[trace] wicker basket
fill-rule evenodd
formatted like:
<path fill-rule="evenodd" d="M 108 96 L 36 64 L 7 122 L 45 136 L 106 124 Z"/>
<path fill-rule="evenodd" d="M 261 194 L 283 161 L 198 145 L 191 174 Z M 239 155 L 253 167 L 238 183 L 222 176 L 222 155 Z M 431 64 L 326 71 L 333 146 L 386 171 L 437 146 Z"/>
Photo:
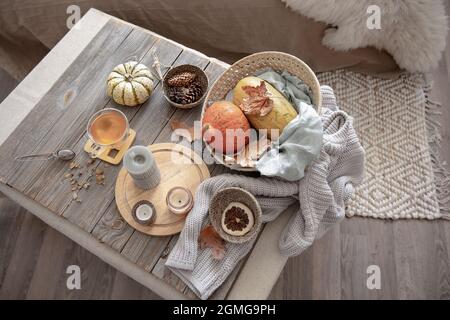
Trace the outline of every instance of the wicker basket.
<path fill-rule="evenodd" d="M 224 99 L 228 92 L 233 89 L 242 78 L 256 74 L 257 72 L 267 68 L 271 68 L 278 72 L 286 71 L 296 76 L 305 82 L 311 88 L 313 104 L 320 115 L 321 109 L 322 99 L 320 91 L 320 85 L 314 73 L 309 66 L 295 56 L 281 52 L 267 51 L 253 54 L 243 58 L 235 63 L 219 77 L 211 87 L 204 101 L 203 106 L 201 119 L 203 119 L 203 115 L 205 111 L 213 102 Z M 234 170 L 243 171 L 256 171 L 255 167 L 243 167 L 238 164 L 229 164 L 225 162 L 224 155 L 216 153 L 206 143 L 206 147 L 216 160 L 218 162 Z"/>

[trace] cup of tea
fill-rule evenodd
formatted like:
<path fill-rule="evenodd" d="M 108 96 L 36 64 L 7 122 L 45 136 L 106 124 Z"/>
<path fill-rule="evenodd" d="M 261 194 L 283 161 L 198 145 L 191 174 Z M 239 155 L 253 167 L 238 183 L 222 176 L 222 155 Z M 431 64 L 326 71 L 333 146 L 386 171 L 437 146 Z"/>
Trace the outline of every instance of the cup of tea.
<path fill-rule="evenodd" d="M 92 158 L 96 158 L 103 149 L 105 147 L 120 149 L 121 144 L 125 142 L 129 135 L 130 131 L 128 120 L 124 113 L 119 110 L 112 108 L 106 108 L 97 112 L 88 120 L 87 131 L 88 136 L 93 143 L 90 155 Z"/>

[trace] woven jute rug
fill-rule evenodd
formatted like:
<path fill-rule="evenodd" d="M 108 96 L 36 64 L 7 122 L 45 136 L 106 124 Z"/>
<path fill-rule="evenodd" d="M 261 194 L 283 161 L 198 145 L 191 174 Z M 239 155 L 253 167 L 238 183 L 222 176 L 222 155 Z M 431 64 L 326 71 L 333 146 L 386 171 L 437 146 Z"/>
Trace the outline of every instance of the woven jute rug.
<path fill-rule="evenodd" d="M 319 83 L 329 85 L 334 89 L 339 107 L 354 117 L 354 124 L 366 153 L 366 174 L 363 182 L 357 189 L 353 197 L 348 203 L 347 216 L 359 216 L 386 219 L 450 219 L 450 180 L 440 157 L 440 143 L 439 124 L 436 120 L 440 105 L 428 100 L 428 92 L 431 88 L 425 83 L 423 75 L 417 74 L 402 75 L 399 79 L 391 80 L 380 79 L 350 72 L 341 71 L 330 73 L 319 74 Z"/>

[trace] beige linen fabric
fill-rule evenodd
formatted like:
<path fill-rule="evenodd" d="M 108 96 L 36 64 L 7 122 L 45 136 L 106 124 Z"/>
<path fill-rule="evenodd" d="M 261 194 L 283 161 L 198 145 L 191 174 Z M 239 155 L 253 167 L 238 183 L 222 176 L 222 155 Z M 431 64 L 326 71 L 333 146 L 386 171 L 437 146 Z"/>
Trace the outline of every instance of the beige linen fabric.
<path fill-rule="evenodd" d="M 387 77 L 398 73 L 398 67 L 389 55 L 374 49 L 361 49 L 344 52 L 336 52 L 325 47 L 320 43 L 326 26 L 301 16 L 287 8 L 280 0 L 188 0 L 86 0 L 82 1 L 68 0 L 1 0 L 0 5 L 0 66 L 18 79 L 23 78 L 64 35 L 68 30 L 66 22 L 68 18 L 67 9 L 69 5 L 79 5 L 83 15 L 92 7 L 122 19 L 153 31 L 189 47 L 230 63 L 251 53 L 269 50 L 283 51 L 297 56 L 306 62 L 316 71 L 326 71 L 345 68 L 366 73 L 382 74 Z"/>

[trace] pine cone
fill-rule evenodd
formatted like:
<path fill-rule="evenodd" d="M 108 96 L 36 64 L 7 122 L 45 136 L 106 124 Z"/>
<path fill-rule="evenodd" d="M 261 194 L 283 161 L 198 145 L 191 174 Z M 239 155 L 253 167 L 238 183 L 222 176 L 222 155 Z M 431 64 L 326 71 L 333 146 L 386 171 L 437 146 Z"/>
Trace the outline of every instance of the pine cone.
<path fill-rule="evenodd" d="M 187 93 L 186 91 L 186 96 L 190 102 L 189 103 L 195 102 L 201 98 L 203 94 L 203 90 L 200 84 L 195 82 L 188 87 Z"/>
<path fill-rule="evenodd" d="M 181 72 L 183 73 L 176 74 L 167 80 L 167 84 L 172 87 L 186 87 L 190 85 L 195 79 L 197 75 L 191 72 Z"/>
<path fill-rule="evenodd" d="M 200 84 L 195 82 L 187 87 L 171 87 L 169 90 L 168 96 L 171 101 L 181 104 L 189 104 L 195 102 L 201 98 L 203 94 L 203 90 Z"/>

